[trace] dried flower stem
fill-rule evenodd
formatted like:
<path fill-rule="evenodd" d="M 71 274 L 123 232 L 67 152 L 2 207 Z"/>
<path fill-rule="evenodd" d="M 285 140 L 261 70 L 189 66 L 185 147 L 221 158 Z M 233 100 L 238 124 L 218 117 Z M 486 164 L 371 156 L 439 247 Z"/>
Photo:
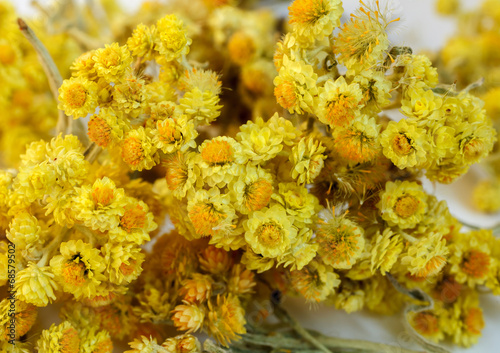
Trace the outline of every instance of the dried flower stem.
<path fill-rule="evenodd" d="M 59 246 L 62 241 L 69 235 L 70 231 L 71 230 L 66 227 L 64 227 L 55 238 L 52 239 L 52 240 L 47 247 L 43 249 L 44 253 L 42 257 L 37 264 L 38 268 L 39 267 L 47 266 L 46 265 L 51 254 L 56 247 Z"/>
<path fill-rule="evenodd" d="M 58 101 L 58 89 L 62 84 L 63 80 L 61 75 L 51 56 L 43 44 L 22 18 L 18 18 L 18 23 L 20 30 L 36 51 L 40 62 L 48 79 L 50 88 L 57 103 Z M 59 110 L 58 120 L 56 128 L 56 136 L 60 133 L 65 133 L 67 130 L 69 117 L 66 116 L 63 111 Z"/>

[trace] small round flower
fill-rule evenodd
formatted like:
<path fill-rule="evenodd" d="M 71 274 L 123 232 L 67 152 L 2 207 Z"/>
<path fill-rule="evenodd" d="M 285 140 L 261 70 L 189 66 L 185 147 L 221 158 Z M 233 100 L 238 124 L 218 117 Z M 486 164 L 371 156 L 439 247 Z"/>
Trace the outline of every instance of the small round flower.
<path fill-rule="evenodd" d="M 230 205 L 230 200 L 229 195 L 221 195 L 219 188 L 212 188 L 209 190 L 197 190 L 192 198 L 188 202 L 188 206 L 187 208 L 189 217 L 195 229 L 197 237 L 213 235 L 225 232 L 225 225 L 231 226 L 236 216 L 235 211 Z"/>
<path fill-rule="evenodd" d="M 38 267 L 35 263 L 30 262 L 27 267 L 16 274 L 16 284 L 15 282 L 16 297 L 20 300 L 41 307 L 47 306 L 51 302 L 56 299 L 54 291 L 58 289 L 58 286 L 54 280 L 54 275 L 51 271 L 50 267 L 47 266 L 43 267 Z"/>
<path fill-rule="evenodd" d="M 77 77 L 83 77 L 87 79 L 93 81 L 97 81 L 98 78 L 94 67 L 95 63 L 93 56 L 96 50 L 92 50 L 84 53 L 79 56 L 73 63 L 70 68 L 72 72 L 72 76 Z"/>
<path fill-rule="evenodd" d="M 183 152 L 190 148 L 194 148 L 196 144 L 194 139 L 198 136 L 198 132 L 196 130 L 192 121 L 187 119 L 187 116 L 184 115 L 177 119 L 171 118 L 156 121 L 156 128 L 151 131 L 152 137 L 153 135 L 152 142 L 156 148 L 166 154 L 170 154 L 179 151 Z"/>
<path fill-rule="evenodd" d="M 401 107 L 402 112 L 407 116 L 421 121 L 432 120 L 437 120 L 441 118 L 441 109 L 443 102 L 442 98 L 437 95 L 430 89 L 425 90 L 421 88 L 419 89 L 414 89 L 409 92 L 409 96 L 401 102 L 402 106 Z"/>
<path fill-rule="evenodd" d="M 491 254 L 491 246 L 494 242 L 494 238 L 490 230 L 481 230 L 465 233 L 459 233 L 453 239 L 449 247 L 451 255 L 449 261 L 451 265 L 450 274 L 454 275 L 457 283 L 467 283 L 468 286 L 473 288 L 476 285 L 484 284 L 487 279 L 491 274 L 496 264 L 495 258 Z"/>
<path fill-rule="evenodd" d="M 304 228 L 304 224 L 311 224 L 314 220 L 319 207 L 319 202 L 316 196 L 312 195 L 305 186 L 298 185 L 293 182 L 289 183 L 279 183 L 277 192 L 272 195 L 273 199 L 284 207 L 287 213 L 294 218 L 294 224 L 300 229 Z"/>
<path fill-rule="evenodd" d="M 212 277 L 208 275 L 198 274 L 200 273 L 194 273 L 191 278 L 183 281 L 179 293 L 183 297 L 183 302 L 192 303 L 202 303 L 210 298 L 213 282 Z"/>
<path fill-rule="evenodd" d="M 158 344 L 156 338 L 150 337 L 149 339 L 142 335 L 141 338 L 136 338 L 131 342 L 129 344 L 132 349 L 124 352 L 125 353 L 171 353 L 161 345 Z"/>
<path fill-rule="evenodd" d="M 240 164 L 244 163 L 246 159 L 241 152 L 241 145 L 232 138 L 224 136 L 219 136 L 209 140 L 205 140 L 199 147 L 201 159 L 199 166 L 202 172 L 203 178 L 209 186 L 213 187 L 214 186 L 222 187 L 231 182 L 240 171 Z"/>
<path fill-rule="evenodd" d="M 156 147 L 153 145 L 153 141 L 151 139 L 146 133 L 143 127 L 139 127 L 138 129 L 134 129 L 129 132 L 121 144 L 121 154 L 122 158 L 129 166 L 133 170 L 141 171 L 144 169 L 149 170 L 159 162 L 159 158 Z"/>
<path fill-rule="evenodd" d="M 229 189 L 231 192 L 235 208 L 240 212 L 244 214 L 248 214 L 254 211 L 260 210 L 268 205 L 271 199 L 271 195 L 273 194 L 273 182 L 271 174 L 257 166 L 257 167 L 252 164 L 248 163 L 242 173 L 240 173 L 238 179 L 234 179 L 229 185 Z"/>
<path fill-rule="evenodd" d="M 81 77 L 72 77 L 71 79 L 65 80 L 59 89 L 59 101 L 58 108 L 64 111 L 66 115 L 76 118 L 85 117 L 88 113 L 93 113 L 98 105 L 97 96 L 98 87 L 96 83 L 85 78 Z"/>
<path fill-rule="evenodd" d="M 428 208 L 427 201 L 427 195 L 421 186 L 414 182 L 396 180 L 395 182 L 387 182 L 384 190 L 380 196 L 380 201 L 377 205 L 381 211 L 382 217 L 391 226 L 398 226 L 402 229 L 413 228 L 422 220 L 426 213 Z"/>
<path fill-rule="evenodd" d="M 383 154 L 395 164 L 400 169 L 404 169 L 408 167 L 422 167 L 427 160 L 427 152 L 429 149 L 429 144 L 427 140 L 427 136 L 425 130 L 418 127 L 407 119 L 403 119 L 396 123 L 391 121 L 381 135 L 380 142 L 383 148 Z"/>
<path fill-rule="evenodd" d="M 286 210 L 281 205 L 273 205 L 272 207 L 262 209 L 262 211 L 256 211 L 250 214 L 248 221 L 244 223 L 245 233 L 245 240 L 255 253 L 260 254 L 265 257 L 275 258 L 284 254 L 289 249 L 291 241 L 296 237 L 297 230 L 292 224 L 291 217 L 287 216 Z"/>
<path fill-rule="evenodd" d="M 172 318 L 175 327 L 179 330 L 183 331 L 187 331 L 187 333 L 196 332 L 202 327 L 205 316 L 204 308 L 195 304 L 190 304 L 185 301 L 183 305 L 178 305 L 174 308 Z"/>
<path fill-rule="evenodd" d="M 433 87 L 438 83 L 438 76 L 437 69 L 433 67 L 429 58 L 425 55 L 402 54 L 397 56 L 394 65 L 396 67 L 404 67 L 404 72 L 403 77 L 399 80 L 409 88 L 413 88 L 416 83 L 422 83 L 426 86 Z"/>
<path fill-rule="evenodd" d="M 29 332 L 37 320 L 38 314 L 38 310 L 36 306 L 17 300 L 14 305 L 7 297 L 0 302 L 0 337 L 2 341 L 8 341 L 12 339 L 19 340 Z M 14 332 L 12 330 L 12 324 L 15 328 Z M 10 335 L 14 333 L 14 338 Z"/>
<path fill-rule="evenodd" d="M 384 276 L 386 272 L 389 272 L 398 259 L 399 256 L 403 250 L 404 246 L 402 237 L 398 234 L 393 232 L 390 228 L 386 228 L 383 233 L 377 232 L 373 239 L 373 246 L 371 250 L 371 269 L 372 273 L 379 269 Z"/>
<path fill-rule="evenodd" d="M 439 321 L 439 316 L 432 311 L 421 311 L 423 312 L 411 313 L 409 315 L 408 321 L 419 334 L 428 339 L 431 339 L 435 341 L 439 341 L 444 338 L 444 334 L 440 328 Z"/>
<path fill-rule="evenodd" d="M 316 260 L 314 260 L 300 270 L 292 271 L 290 273 L 290 281 L 292 288 L 304 297 L 308 301 L 313 301 L 317 302 L 324 301 L 329 296 L 335 293 L 335 289 L 339 286 L 341 282 L 338 275 L 334 272 L 332 268 Z"/>
<path fill-rule="evenodd" d="M 345 127 L 351 124 L 352 120 L 358 115 L 363 105 L 362 101 L 363 95 L 358 83 L 347 84 L 344 77 L 340 76 L 336 81 L 330 80 L 326 81 L 323 89 L 321 89 L 316 106 L 316 114 L 321 122 L 332 127 Z"/>
<path fill-rule="evenodd" d="M 466 123 L 461 123 L 457 129 L 459 133 L 457 137 L 459 141 L 459 153 L 455 156 L 459 161 L 469 165 L 475 163 L 476 163 L 490 153 L 496 140 L 496 130 L 490 125 L 485 123 L 477 122 L 472 124 Z"/>
<path fill-rule="evenodd" d="M 361 72 L 365 69 L 369 68 L 381 61 L 390 44 L 388 38 L 386 31 L 387 26 L 392 22 L 397 20 L 389 20 L 388 15 L 390 15 L 389 9 L 381 10 L 377 1 L 376 8 L 369 8 L 364 2 L 356 13 L 351 17 L 350 21 L 344 24 L 334 41 L 334 51 L 339 53 L 338 60 L 350 70 L 357 72 Z"/>
<path fill-rule="evenodd" d="M 376 123 L 374 118 L 370 118 L 366 115 L 361 115 L 354 119 L 351 125 L 345 129 L 336 129 L 334 132 L 335 145 L 334 143 L 335 152 L 347 161 L 355 163 L 362 163 L 372 161 L 380 154 L 381 148 L 379 140 L 380 125 Z"/>
<path fill-rule="evenodd" d="M 297 134 L 296 129 L 290 121 L 280 116 L 276 113 L 266 123 L 261 117 L 257 118 L 255 122 L 249 121 L 245 124 L 240 126 L 240 131 L 235 138 L 242 144 L 242 152 L 253 164 L 260 164 L 275 157 L 283 149 L 284 145 L 289 146 L 293 145 Z"/>
<path fill-rule="evenodd" d="M 100 255 L 100 251 L 92 247 L 90 244 L 84 243 L 80 240 L 71 240 L 61 244 L 60 249 L 61 255 L 56 255 L 50 261 L 50 266 L 63 290 L 74 295 L 76 299 L 84 298 L 91 298 L 97 295 L 98 287 L 105 278 L 103 274 L 105 267 L 103 259 Z"/>
<path fill-rule="evenodd" d="M 164 347 L 167 351 L 167 353 L 197 353 L 202 352 L 201 345 L 199 341 L 195 336 L 189 334 L 180 335 L 175 337 L 169 338 L 162 343 L 162 347 Z"/>
<path fill-rule="evenodd" d="M 294 33 L 302 44 L 306 46 L 311 46 L 317 40 L 321 40 L 332 33 L 334 28 L 340 26 L 340 18 L 343 12 L 342 3 L 340 0 L 295 0 L 289 7 L 289 22 L 292 26 Z"/>
<path fill-rule="evenodd" d="M 15 244 L 16 249 L 22 250 L 26 249 L 33 248 L 40 242 L 44 242 L 40 238 L 42 229 L 39 224 L 38 219 L 27 212 L 21 212 L 16 214 L 9 225 L 9 227 L 6 232 L 6 236 L 10 241 L 10 242 Z"/>
<path fill-rule="evenodd" d="M 215 275 L 220 275 L 229 272 L 233 265 L 233 261 L 228 252 L 222 249 L 216 247 L 212 245 L 208 245 L 198 256 L 199 261 L 201 269 Z"/>
<path fill-rule="evenodd" d="M 207 316 L 206 328 L 209 334 L 215 338 L 219 343 L 228 348 L 229 343 L 240 339 L 240 335 L 247 333 L 245 327 L 246 322 L 244 317 L 245 313 L 237 296 L 236 296 L 230 294 L 226 296 L 218 295 L 216 303 L 209 301 L 208 306 L 209 310 Z"/>
<path fill-rule="evenodd" d="M 233 62 L 240 66 L 244 66 L 244 65 L 252 60 L 257 50 L 254 38 L 249 34 L 241 30 L 234 33 L 229 39 L 228 45 L 229 57 Z"/>
<path fill-rule="evenodd" d="M 80 351 L 83 353 L 113 353 L 113 342 L 108 331 L 104 330 L 100 330 L 96 327 L 92 327 L 88 328 L 84 328 L 80 333 Z"/>
<path fill-rule="evenodd" d="M 447 262 L 447 255 L 449 254 L 449 250 L 446 246 L 446 241 L 441 233 L 435 232 L 427 236 L 420 239 L 416 242 L 410 245 L 406 253 L 402 255 L 401 263 L 407 267 L 411 275 L 418 277 L 431 277 L 435 276 L 443 269 Z"/>
<path fill-rule="evenodd" d="M 199 87 L 195 87 L 188 91 L 187 91 L 179 101 L 181 107 L 187 116 L 195 121 L 197 125 L 208 125 L 219 117 L 222 105 L 219 105 L 220 99 L 218 94 L 210 90 L 206 90 L 202 91 Z"/>
<path fill-rule="evenodd" d="M 290 156 L 290 160 L 293 166 L 291 173 L 291 176 L 300 184 L 310 184 L 320 173 L 324 164 L 324 160 L 328 157 L 323 153 L 327 148 L 319 141 L 312 136 L 301 138 L 298 144 L 293 147 Z"/>
<path fill-rule="evenodd" d="M 113 43 L 110 45 L 106 44 L 104 48 L 97 49 L 93 54 L 92 59 L 94 62 L 94 68 L 98 76 L 103 78 L 107 81 L 117 83 L 130 71 L 133 59 L 131 56 L 127 46 L 121 46 L 117 43 Z"/>
<path fill-rule="evenodd" d="M 174 14 L 170 14 L 158 20 L 156 24 L 157 32 L 157 36 L 155 36 L 155 42 L 156 46 L 155 48 L 162 57 L 167 61 L 171 61 L 177 59 L 181 56 L 189 53 L 189 47 L 193 41 L 188 37 L 182 21 Z"/>
<path fill-rule="evenodd" d="M 283 63 L 279 71 L 279 75 L 273 81 L 275 86 L 274 93 L 278 103 L 292 114 L 293 113 L 302 114 L 304 111 L 312 113 L 314 105 L 313 97 L 317 94 L 318 89 L 316 85 L 317 75 L 314 71 L 312 66 L 302 61 L 292 61 L 286 54 L 283 58 Z"/>
<path fill-rule="evenodd" d="M 154 221 L 154 215 L 150 212 L 147 204 L 134 198 L 128 197 L 126 199 L 126 207 L 125 205 L 123 214 L 120 218 L 118 227 L 112 228 L 108 234 L 109 238 L 119 242 L 132 242 L 141 245 L 145 242 L 150 240 L 149 233 L 156 229 L 157 225 Z"/>
<path fill-rule="evenodd" d="M 324 211 L 321 215 L 322 218 L 318 222 L 316 233 L 316 243 L 319 244 L 318 253 L 325 264 L 337 269 L 350 269 L 360 257 L 364 248 L 365 243 L 364 232 L 360 226 L 344 217 L 336 217 L 331 209 L 330 211 Z"/>
<path fill-rule="evenodd" d="M 85 185 L 78 189 L 78 195 L 73 201 L 73 208 L 75 219 L 82 222 L 85 226 L 95 230 L 103 231 L 110 230 L 117 227 L 120 219 L 124 212 L 124 207 L 127 201 L 125 197 L 124 190 L 116 187 L 113 181 L 107 177 L 96 180 L 92 186 Z"/>
<path fill-rule="evenodd" d="M 228 282 L 228 291 L 233 294 L 239 296 L 253 292 L 253 287 L 256 285 L 254 273 L 247 269 L 241 264 L 237 264 L 232 268 L 231 275 Z"/>
<path fill-rule="evenodd" d="M 111 104 L 111 106 L 115 113 L 126 120 L 140 119 L 141 115 L 146 113 L 148 108 L 149 100 L 152 100 L 150 87 L 156 87 L 155 83 L 153 83 L 146 85 L 144 80 L 131 73 L 125 75 L 121 81 L 113 86 L 113 94 Z M 168 99 L 168 97 L 161 97 L 164 99 Z"/>
<path fill-rule="evenodd" d="M 142 271 L 141 265 L 144 260 L 145 255 L 137 245 L 129 243 L 120 243 L 118 244 L 109 242 L 102 246 L 101 251 L 103 257 L 106 264 L 106 273 L 109 277 L 109 281 L 118 285 L 130 283 L 140 275 Z"/>
<path fill-rule="evenodd" d="M 155 25 L 147 26 L 141 23 L 134 29 L 131 35 L 127 40 L 127 45 L 133 56 L 137 57 L 141 57 L 143 61 L 154 60 L 155 51 L 154 53 L 155 46 L 155 41 L 157 37 L 157 31 Z"/>
<path fill-rule="evenodd" d="M 392 82 L 385 76 L 384 72 L 368 69 L 361 72 L 354 77 L 353 82 L 358 84 L 363 94 L 362 104 L 364 105 L 361 111 L 364 114 L 371 116 L 380 112 L 384 106 L 388 105 L 390 102 L 392 86 Z"/>
<path fill-rule="evenodd" d="M 61 324 L 57 325 L 52 324 L 50 328 L 42 331 L 42 333 L 36 344 L 39 353 L 68 353 L 79 352 L 80 346 L 80 339 L 77 330 L 67 321 L 63 321 Z"/>
<path fill-rule="evenodd" d="M 112 109 L 100 108 L 99 113 L 91 117 L 88 123 L 88 135 L 91 141 L 96 143 L 99 146 L 105 148 L 118 144 L 123 138 L 123 137 L 130 128 L 128 124 L 121 119 L 118 118 L 114 113 Z"/>

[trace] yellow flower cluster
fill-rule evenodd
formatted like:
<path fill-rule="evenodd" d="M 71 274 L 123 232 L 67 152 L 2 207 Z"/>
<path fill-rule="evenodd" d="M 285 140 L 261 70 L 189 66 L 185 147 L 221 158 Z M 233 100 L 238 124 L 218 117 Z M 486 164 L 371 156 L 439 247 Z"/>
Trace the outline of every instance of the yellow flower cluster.
<path fill-rule="evenodd" d="M 70 37 L 55 43 L 66 43 L 69 53 L 56 52 L 55 57 L 71 77 L 59 82 L 46 52 L 42 56 L 57 103 L 53 100 L 29 49 L 13 31 L 13 9 L 0 2 L 0 26 L 7 35 L 0 42 L 0 71 L 10 82 L 1 89 L 0 114 L 6 123 L 0 130 L 1 146 L 29 131 L 6 161 L 12 168 L 0 170 L 0 238 L 0 287 L 13 283 L 7 269 L 14 271 L 16 304 L 16 348 L 20 352 L 111 352 L 116 341 L 129 341 L 130 353 L 202 353 L 200 342 L 191 334 L 204 332 L 226 348 L 237 343 L 250 327 L 255 335 L 270 314 L 280 318 L 279 296 L 298 295 L 310 302 L 323 302 L 350 313 L 365 308 L 381 314 L 397 314 L 410 299 L 391 284 L 394 280 L 411 289 L 420 288 L 435 299 L 433 309 L 409 313 L 406 318 L 418 334 L 437 342 L 450 337 L 455 344 L 468 346 L 477 341 L 485 322 L 476 296 L 480 285 L 500 294 L 500 242 L 488 229 L 460 233 L 462 224 L 450 214 L 447 204 L 425 191 L 419 178 L 424 175 L 435 182 L 450 183 L 493 150 L 497 138 L 491 119 L 499 111 L 497 90 L 484 95 L 486 103 L 474 95 L 476 85 L 461 89 L 440 84 L 437 70 L 426 55 L 414 55 L 410 48 L 390 45 L 387 31 L 395 25 L 391 9 L 366 1 L 342 24 L 342 0 L 294 0 L 289 7 L 288 33 L 279 33 L 279 23 L 270 12 L 241 9 L 233 1 L 175 0 L 172 4 L 146 3 L 127 21 L 110 1 L 95 2 L 92 13 L 103 20 L 101 25 L 62 26 Z M 61 323 L 34 334 L 38 310 L 57 301 Z M 0 295 L 0 351 L 8 344 L 9 300 Z M 499 207 L 493 196 L 477 192 L 478 207 L 492 212 Z M 55 26 L 77 8 L 70 6 L 48 19 Z M 28 128 L 28 119 L 35 111 L 51 117 Z M 500 21 L 492 0 L 479 10 Z M 390 120 L 385 112 L 398 107 L 403 119 Z M 441 13 L 451 13 L 450 4 L 440 0 Z M 498 192 L 498 185 L 490 182 L 481 189 Z M 494 35 L 483 34 L 485 43 L 494 43 Z M 74 41 L 87 51 L 82 54 L 72 47 Z M 12 125 L 16 128 L 12 138 L 5 133 Z M 168 338 L 171 328 L 183 334 Z M 271 298 L 274 308 L 261 306 Z M 56 107 L 60 110 L 54 135 Z"/>

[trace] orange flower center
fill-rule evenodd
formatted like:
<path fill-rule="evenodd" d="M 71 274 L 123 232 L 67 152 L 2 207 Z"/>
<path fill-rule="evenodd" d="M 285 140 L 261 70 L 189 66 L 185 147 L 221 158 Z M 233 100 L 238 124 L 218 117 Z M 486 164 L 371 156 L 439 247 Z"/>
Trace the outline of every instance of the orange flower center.
<path fill-rule="evenodd" d="M 290 19 L 288 23 L 313 24 L 328 13 L 325 7 L 324 0 L 295 0 L 289 8 L 289 13 Z"/>
<path fill-rule="evenodd" d="M 468 332 L 478 335 L 481 334 L 481 331 L 484 327 L 484 321 L 483 317 L 482 310 L 478 308 L 473 308 L 469 309 L 465 318 L 465 324 Z"/>
<path fill-rule="evenodd" d="M 124 142 L 122 148 L 121 155 L 124 161 L 130 165 L 134 166 L 139 164 L 145 157 L 141 142 L 138 138 L 132 137 L 128 137 Z"/>
<path fill-rule="evenodd" d="M 181 140 L 182 136 L 181 132 L 176 129 L 175 123 L 172 122 L 168 120 L 163 120 L 165 121 L 158 121 L 157 126 L 158 132 L 162 141 L 168 144 L 170 144 Z"/>
<path fill-rule="evenodd" d="M 214 228 L 218 226 L 222 220 L 228 217 L 214 208 L 213 204 L 207 203 L 198 203 L 191 209 L 189 213 L 189 217 L 195 229 L 197 234 L 204 236 L 212 235 L 216 233 L 216 231 Z"/>
<path fill-rule="evenodd" d="M 109 205 L 113 201 L 114 197 L 114 189 L 106 187 L 96 187 L 92 192 L 92 197 L 95 205 L 99 207 L 103 207 Z"/>
<path fill-rule="evenodd" d="M 354 98 L 350 97 L 340 94 L 337 99 L 338 100 L 328 102 L 326 106 L 326 119 L 330 125 L 333 125 L 343 127 L 349 125 L 353 117 L 352 109 L 353 105 Z"/>
<path fill-rule="evenodd" d="M 242 31 L 240 31 L 233 34 L 230 39 L 228 45 L 229 54 L 231 60 L 237 64 L 242 65 L 250 61 L 253 56 L 255 52 L 255 46 L 254 41 L 252 37 Z"/>
<path fill-rule="evenodd" d="M 445 303 L 454 303 L 460 294 L 462 289 L 462 285 L 455 281 L 454 277 L 445 277 L 442 282 L 437 288 L 437 299 L 442 301 Z"/>
<path fill-rule="evenodd" d="M 27 304 L 26 308 L 22 311 L 16 312 L 15 318 L 16 324 L 15 322 L 16 328 L 16 339 L 18 339 L 26 334 L 33 326 L 37 319 L 38 312 L 36 307 L 31 304 Z M 6 327 L 4 336 L 6 340 L 10 339 L 8 335 L 8 330 Z"/>
<path fill-rule="evenodd" d="M 413 196 L 404 196 L 400 198 L 399 198 L 394 207 L 394 210 L 397 215 L 403 218 L 407 218 L 413 215 L 417 212 L 420 201 L 416 198 Z"/>
<path fill-rule="evenodd" d="M 125 276 L 129 276 L 134 273 L 136 261 L 131 259 L 130 264 L 122 263 L 120 266 L 120 272 Z"/>
<path fill-rule="evenodd" d="M 64 282 L 72 286 L 79 287 L 83 286 L 86 282 L 85 273 L 86 275 L 87 270 L 83 262 L 79 261 L 80 262 L 72 262 L 64 264 L 62 271 L 62 275 Z"/>
<path fill-rule="evenodd" d="M 81 107 L 85 104 L 87 96 L 87 92 L 85 88 L 82 84 L 78 83 L 74 83 L 68 87 L 65 93 L 65 100 L 68 105 L 73 108 L 77 108 Z"/>
<path fill-rule="evenodd" d="M 135 207 L 130 208 L 126 210 L 120 221 L 120 226 L 124 229 L 129 233 L 134 229 L 139 229 L 144 227 L 146 222 L 146 213 L 140 205 L 136 205 Z"/>
<path fill-rule="evenodd" d="M 473 139 L 467 143 L 464 149 L 465 159 L 469 162 L 475 162 L 480 158 L 484 151 L 484 145 L 481 141 L 476 139 Z"/>
<path fill-rule="evenodd" d="M 411 152 L 412 148 L 411 141 L 405 134 L 400 133 L 394 137 L 392 146 L 394 151 L 400 155 L 407 155 Z"/>
<path fill-rule="evenodd" d="M 265 245 L 271 247 L 276 247 L 282 242 L 283 238 L 283 231 L 281 226 L 274 222 L 269 222 L 261 225 L 257 230 L 258 237 L 260 242 Z"/>
<path fill-rule="evenodd" d="M 249 211 L 254 211 L 259 210 L 268 205 L 271 197 L 273 188 L 271 184 L 267 181 L 263 179 L 259 179 L 246 187 L 245 192 L 245 205 Z"/>
<path fill-rule="evenodd" d="M 469 275 L 476 278 L 481 278 L 485 276 L 489 271 L 490 259 L 489 255 L 483 252 L 475 250 L 471 250 L 465 257 L 462 263 L 462 270 Z"/>
<path fill-rule="evenodd" d="M 93 353 L 109 353 L 113 351 L 113 344 L 111 340 L 112 339 L 107 338 L 106 339 L 98 343 L 97 344 L 92 352 Z"/>
<path fill-rule="evenodd" d="M 70 353 L 77 352 L 79 351 L 80 341 L 79 335 L 77 330 L 73 328 L 68 328 L 62 332 L 62 337 L 60 341 L 59 340 L 60 348 L 60 352 L 63 353 Z"/>
<path fill-rule="evenodd" d="M 279 104 L 285 109 L 289 109 L 295 106 L 297 102 L 297 96 L 294 83 L 289 81 L 284 81 L 275 87 L 274 94 Z"/>
<path fill-rule="evenodd" d="M 88 135 L 91 141 L 95 142 L 99 146 L 105 148 L 108 146 L 111 141 L 111 135 L 110 137 L 111 128 L 104 119 L 98 116 L 94 116 L 88 123 Z"/>
<path fill-rule="evenodd" d="M 214 165 L 223 165 L 227 163 L 233 162 L 233 150 L 229 142 L 222 140 L 213 140 L 206 144 L 201 152 L 202 159 L 208 163 Z"/>
<path fill-rule="evenodd" d="M 413 317 L 413 321 L 416 331 L 425 336 L 431 335 L 439 332 L 438 321 L 436 317 L 432 314 L 427 312 L 419 312 Z"/>

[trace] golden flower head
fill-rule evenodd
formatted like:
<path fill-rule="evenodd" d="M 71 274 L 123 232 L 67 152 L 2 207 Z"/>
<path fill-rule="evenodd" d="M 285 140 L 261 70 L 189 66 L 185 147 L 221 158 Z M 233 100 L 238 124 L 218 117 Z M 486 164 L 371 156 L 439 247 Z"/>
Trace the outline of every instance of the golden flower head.
<path fill-rule="evenodd" d="M 104 48 L 97 49 L 93 54 L 92 59 L 94 62 L 94 68 L 98 76 L 103 78 L 109 82 L 118 83 L 131 69 L 131 65 L 133 60 L 127 47 L 128 46 L 121 46 L 117 43 L 113 43 L 109 45 L 106 44 Z"/>
<path fill-rule="evenodd" d="M 184 302 L 191 303 L 202 303 L 210 298 L 213 282 L 211 276 L 198 273 L 194 273 L 191 278 L 183 281 L 182 286 L 179 292 L 182 297 Z"/>
<path fill-rule="evenodd" d="M 160 55 L 168 61 L 176 60 L 181 56 L 189 53 L 189 47 L 192 41 L 187 35 L 187 33 L 183 23 L 175 14 L 170 14 L 158 20 L 156 26 L 158 35 L 155 38 L 156 49 Z"/>
<path fill-rule="evenodd" d="M 43 267 L 39 267 L 35 263 L 30 262 L 27 267 L 16 274 L 16 295 L 19 300 L 41 307 L 46 306 L 56 298 L 54 291 L 58 289 L 58 286 L 54 279 L 54 275 L 51 271 L 51 268 L 47 266 Z"/>
<path fill-rule="evenodd" d="M 292 152 L 290 156 L 290 160 L 293 166 L 291 173 L 291 176 L 300 184 L 310 184 L 320 173 L 324 164 L 324 160 L 328 157 L 323 153 L 326 149 L 319 140 L 312 136 L 308 136 L 301 139 L 296 146 L 292 147 Z"/>
<path fill-rule="evenodd" d="M 64 110 L 66 114 L 75 118 L 85 117 L 88 114 L 94 112 L 98 104 L 97 99 L 97 93 L 98 87 L 96 83 L 85 78 L 81 77 L 75 77 L 65 80 L 59 89 L 59 102 L 58 109 Z"/>
<path fill-rule="evenodd" d="M 389 272 L 398 259 L 399 256 L 403 250 L 404 246 L 402 237 L 398 234 L 393 232 L 390 228 L 385 228 L 383 233 L 377 232 L 372 241 L 373 245 L 371 252 L 371 272 L 374 273 L 378 268 L 384 276 L 386 272 Z"/>
<path fill-rule="evenodd" d="M 121 154 L 122 158 L 129 166 L 133 170 L 137 170 L 150 169 L 159 162 L 159 157 L 157 152 L 157 148 L 153 145 L 153 141 L 146 133 L 143 127 L 138 127 L 140 128 L 131 130 L 125 137 L 121 144 Z"/>
<path fill-rule="evenodd" d="M 271 195 L 273 194 L 273 182 L 272 175 L 263 169 L 250 163 L 245 166 L 245 171 L 239 174 L 238 179 L 234 179 L 229 185 L 235 207 L 238 211 L 244 214 L 248 214 L 254 211 L 260 210 L 268 205 L 271 199 Z"/>
<path fill-rule="evenodd" d="M 300 270 L 292 271 L 290 273 L 290 281 L 292 288 L 305 298 L 306 300 L 318 302 L 323 301 L 330 295 L 335 293 L 335 289 L 340 285 L 340 280 L 338 275 L 334 272 L 333 268 L 316 260 L 314 260 Z"/>
<path fill-rule="evenodd" d="M 190 304 L 186 301 L 185 304 L 176 306 L 173 311 L 172 319 L 175 327 L 179 330 L 183 331 L 187 331 L 187 333 L 194 332 L 198 331 L 202 326 L 205 318 L 205 311 L 203 306 L 199 306 L 195 304 Z"/>
<path fill-rule="evenodd" d="M 236 296 L 230 294 L 226 296 L 217 295 L 217 301 L 212 304 L 211 300 L 208 304 L 208 308 L 206 328 L 209 334 L 214 337 L 221 344 L 227 347 L 229 343 L 240 339 L 241 335 L 246 333 L 245 324 L 245 312 L 237 296 Z"/>
<path fill-rule="evenodd" d="M 127 40 L 127 45 L 133 56 L 141 57 L 143 61 L 152 60 L 154 59 L 155 52 L 154 51 L 158 34 L 155 25 L 147 26 L 141 23 L 133 30 L 131 36 Z"/>
<path fill-rule="evenodd" d="M 37 348 L 39 353 L 51 353 L 55 352 L 66 353 L 70 353 L 79 351 L 80 345 L 80 339 L 77 330 L 67 321 L 63 321 L 61 324 L 57 325 L 52 324 L 50 328 L 42 331 L 41 337 L 37 340 Z"/>
<path fill-rule="evenodd" d="M 419 240 L 409 246 L 406 252 L 402 256 L 401 263 L 407 267 L 411 275 L 422 278 L 423 277 L 432 277 L 437 275 L 443 269 L 447 262 L 449 251 L 448 247 L 446 247 L 446 241 L 441 233 L 435 232 L 427 236 L 419 239 Z"/>

